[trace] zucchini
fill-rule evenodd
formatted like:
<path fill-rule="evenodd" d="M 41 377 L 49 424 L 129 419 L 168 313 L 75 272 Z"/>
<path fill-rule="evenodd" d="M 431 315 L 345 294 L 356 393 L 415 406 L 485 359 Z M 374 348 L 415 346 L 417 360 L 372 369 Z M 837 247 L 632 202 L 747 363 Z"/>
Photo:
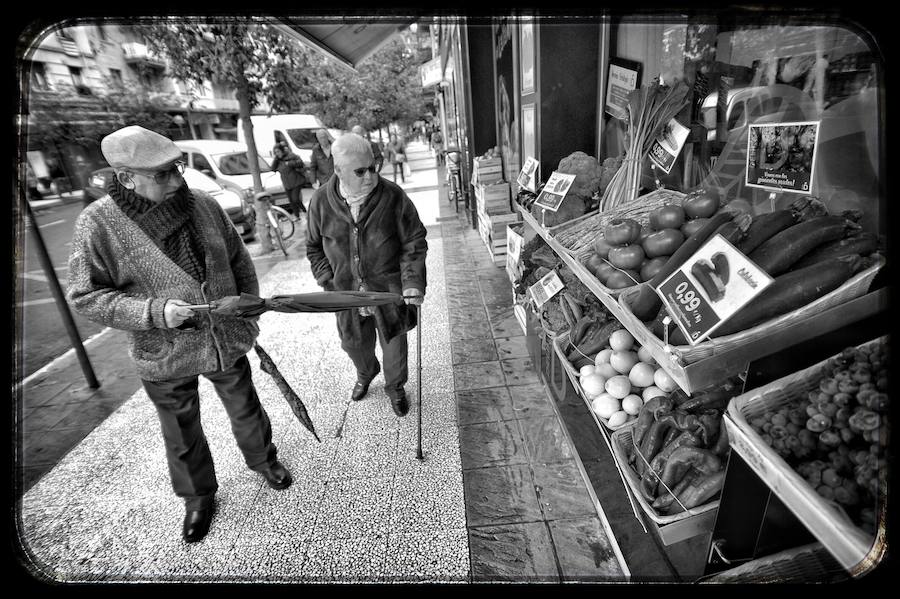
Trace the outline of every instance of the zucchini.
<path fill-rule="evenodd" d="M 774 277 L 786 272 L 791 266 L 819 245 L 842 238 L 848 229 L 858 226 L 841 216 L 824 216 L 805 221 L 792 226 L 775 235 L 763 243 L 748 256 L 758 267 Z"/>
<path fill-rule="evenodd" d="M 858 256 L 846 258 L 834 258 L 822 261 L 807 267 L 789 272 L 775 278 L 774 282 L 717 329 L 712 332 L 712 337 L 720 337 L 744 330 L 804 306 L 838 288 L 865 266 L 865 260 Z M 687 342 L 679 326 L 670 336 L 670 345 L 683 345 Z"/>
<path fill-rule="evenodd" d="M 720 210 L 705 223 L 703 227 L 696 232 L 683 243 L 650 281 L 640 284 L 637 294 L 631 303 L 630 307 L 635 317 L 642 321 L 650 320 L 656 316 L 662 303 L 654 289 L 660 284 L 698 250 L 720 227 L 735 218 L 736 213 L 726 210 Z"/>
<path fill-rule="evenodd" d="M 785 209 L 762 214 L 755 217 L 752 221 L 744 237 L 737 246 L 740 251 L 747 256 L 764 242 L 783 230 L 797 223 L 795 215 L 791 210 Z"/>
<path fill-rule="evenodd" d="M 794 264 L 793 268 L 802 268 L 828 258 L 837 258 L 856 254 L 863 256 L 867 256 L 878 249 L 878 239 L 876 235 L 869 233 L 860 233 L 860 234 L 820 245 L 811 252 L 802 257 L 798 262 Z"/>

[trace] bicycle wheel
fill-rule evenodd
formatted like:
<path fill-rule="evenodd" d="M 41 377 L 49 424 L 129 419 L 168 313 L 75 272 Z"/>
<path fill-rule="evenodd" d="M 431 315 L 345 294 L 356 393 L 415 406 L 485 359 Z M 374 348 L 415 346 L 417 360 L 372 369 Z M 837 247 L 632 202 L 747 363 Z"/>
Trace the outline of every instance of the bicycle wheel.
<path fill-rule="evenodd" d="M 277 215 L 272 208 L 267 212 L 267 216 L 269 223 L 269 232 L 274 241 L 278 245 L 285 257 L 288 256 L 279 224 L 279 220 Z"/>
<path fill-rule="evenodd" d="M 295 229 L 293 220 L 290 214 L 285 210 L 277 206 L 272 206 L 270 212 L 274 217 L 283 239 L 289 239 L 293 234 Z"/>

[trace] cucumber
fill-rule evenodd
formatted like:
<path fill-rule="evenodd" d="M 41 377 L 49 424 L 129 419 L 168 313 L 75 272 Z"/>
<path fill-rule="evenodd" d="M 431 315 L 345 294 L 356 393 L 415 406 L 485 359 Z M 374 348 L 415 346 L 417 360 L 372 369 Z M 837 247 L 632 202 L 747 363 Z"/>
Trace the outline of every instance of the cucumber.
<path fill-rule="evenodd" d="M 763 243 L 748 256 L 755 264 L 771 276 L 775 277 L 787 271 L 791 266 L 816 247 L 824 243 L 841 239 L 849 228 L 859 227 L 842 216 L 823 216 L 796 224 L 778 233 Z"/>
<path fill-rule="evenodd" d="M 737 246 L 740 251 L 747 256 L 763 243 L 779 232 L 797 223 L 794 213 L 790 210 L 785 209 L 762 214 L 755 217 L 751 223 L 744 237 Z"/>
<path fill-rule="evenodd" d="M 867 256 L 878 249 L 878 239 L 876 235 L 869 233 L 861 233 L 861 234 L 820 245 L 811 252 L 802 257 L 792 268 L 802 268 L 828 258 L 837 258 L 856 254 L 863 256 Z"/>
<path fill-rule="evenodd" d="M 714 215 L 703 226 L 683 243 L 651 280 L 640 285 L 636 296 L 630 306 L 632 313 L 641 321 L 651 320 L 656 316 L 662 303 L 654 289 L 660 284 L 689 258 L 722 226 L 732 220 L 736 215 L 733 211 L 721 210 Z"/>
<path fill-rule="evenodd" d="M 859 256 L 845 258 L 833 258 L 819 262 L 807 267 L 786 273 L 776 278 L 772 284 L 712 333 L 711 337 L 720 337 L 742 331 L 804 306 L 838 288 L 865 266 L 865 261 Z M 684 345 L 688 343 L 679 327 L 670 336 L 670 345 Z"/>

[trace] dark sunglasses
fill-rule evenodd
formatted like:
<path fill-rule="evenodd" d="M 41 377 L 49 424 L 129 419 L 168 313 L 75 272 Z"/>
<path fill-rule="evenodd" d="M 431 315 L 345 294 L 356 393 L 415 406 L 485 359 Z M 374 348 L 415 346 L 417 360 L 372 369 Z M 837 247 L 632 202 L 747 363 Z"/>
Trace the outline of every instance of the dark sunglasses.
<path fill-rule="evenodd" d="M 377 172 L 377 169 L 374 163 L 367 167 L 358 168 L 353 170 L 353 172 L 358 178 L 362 178 L 366 173 L 366 172 L 373 173 L 373 174 Z"/>

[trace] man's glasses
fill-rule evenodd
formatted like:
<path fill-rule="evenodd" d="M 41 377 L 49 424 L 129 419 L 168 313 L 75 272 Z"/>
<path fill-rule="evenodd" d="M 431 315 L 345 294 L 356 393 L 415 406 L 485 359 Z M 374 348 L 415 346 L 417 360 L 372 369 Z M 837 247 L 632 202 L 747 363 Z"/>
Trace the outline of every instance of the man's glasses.
<path fill-rule="evenodd" d="M 138 173 L 151 178 L 155 181 L 154 182 L 161 185 L 169 181 L 171 177 L 177 174 L 179 176 L 183 175 L 185 171 L 185 162 L 179 161 L 174 163 L 172 167 L 163 171 L 159 171 L 151 175 L 150 174 Z"/>
<path fill-rule="evenodd" d="M 366 173 L 366 172 L 373 173 L 373 174 L 377 172 L 377 169 L 374 163 L 367 167 L 358 168 L 353 170 L 353 172 L 358 178 L 362 178 Z"/>

